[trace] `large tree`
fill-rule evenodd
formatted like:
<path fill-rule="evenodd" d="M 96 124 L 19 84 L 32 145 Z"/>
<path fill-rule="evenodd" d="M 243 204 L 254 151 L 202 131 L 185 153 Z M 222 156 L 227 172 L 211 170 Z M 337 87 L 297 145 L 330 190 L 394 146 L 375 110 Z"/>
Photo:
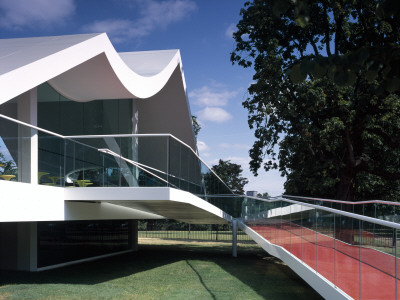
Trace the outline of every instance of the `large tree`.
<path fill-rule="evenodd" d="M 244 195 L 244 187 L 248 182 L 247 178 L 242 177 L 243 170 L 239 164 L 231 163 L 229 159 L 225 161 L 220 159 L 218 164 L 212 166 L 212 170 L 222 179 L 235 194 Z"/>
<path fill-rule="evenodd" d="M 249 126 L 255 129 L 255 143 L 250 151 L 252 172 L 256 174 L 262 165 L 266 171 L 277 168 L 288 178 L 285 187 L 287 193 L 352 200 L 364 197 L 385 197 L 399 190 L 400 168 L 400 130 L 399 65 L 400 19 L 396 10 L 390 14 L 378 13 L 383 1 L 364 0 L 356 1 L 306 1 L 306 21 L 299 19 L 299 1 L 255 0 L 246 3 L 235 33 L 236 47 L 231 56 L 231 61 L 245 67 L 254 67 L 254 82 L 249 89 L 249 98 L 242 104 L 249 110 Z M 269 158 L 265 164 L 265 155 Z"/>

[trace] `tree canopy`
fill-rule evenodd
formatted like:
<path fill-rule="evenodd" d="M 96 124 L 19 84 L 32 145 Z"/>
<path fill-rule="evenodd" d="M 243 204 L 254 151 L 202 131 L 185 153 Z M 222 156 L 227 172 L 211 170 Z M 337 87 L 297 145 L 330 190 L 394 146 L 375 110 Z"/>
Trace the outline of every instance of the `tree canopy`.
<path fill-rule="evenodd" d="M 249 88 L 249 97 L 242 103 L 249 112 L 249 127 L 255 129 L 255 141 L 250 152 L 251 161 L 250 166 L 255 175 L 262 165 L 266 171 L 279 168 L 282 175 L 287 177 L 285 188 L 287 193 L 349 200 L 378 197 L 383 198 L 399 194 L 400 164 L 400 102 L 399 98 L 400 36 L 400 20 L 396 8 L 389 14 L 382 7 L 391 1 L 365 0 L 361 1 L 279 1 L 254 0 L 245 4 L 234 37 L 237 45 L 231 55 L 231 61 L 245 67 L 254 67 L 254 82 Z"/>
<path fill-rule="evenodd" d="M 244 187 L 248 182 L 247 178 L 242 177 L 243 170 L 239 164 L 231 163 L 229 159 L 225 161 L 220 158 L 218 165 L 212 165 L 212 169 L 230 188 L 235 194 L 240 194 L 240 195 L 244 194 Z"/>
<path fill-rule="evenodd" d="M 268 192 L 263 192 L 265 193 L 260 194 L 262 193 L 258 193 L 257 196 L 259 198 L 261 198 L 268 199 L 270 196 Z"/>
<path fill-rule="evenodd" d="M 197 136 L 201 129 L 201 127 L 197 120 L 197 116 L 192 115 L 192 124 L 195 137 L 197 138 Z"/>

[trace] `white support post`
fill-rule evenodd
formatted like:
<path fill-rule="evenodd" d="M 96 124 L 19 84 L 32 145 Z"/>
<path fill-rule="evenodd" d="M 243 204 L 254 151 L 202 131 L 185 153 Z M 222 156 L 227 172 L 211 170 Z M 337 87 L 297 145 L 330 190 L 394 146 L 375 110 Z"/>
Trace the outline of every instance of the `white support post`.
<path fill-rule="evenodd" d="M 31 128 L 31 183 L 38 184 L 39 177 L 38 176 L 39 169 L 38 168 L 38 160 L 39 150 L 38 152 L 39 147 L 38 134 L 37 130 Z M 30 91 L 30 124 L 36 126 L 38 125 L 37 108 L 38 108 L 37 103 L 37 88 L 35 88 Z"/>
<path fill-rule="evenodd" d="M 19 181 L 25 182 L 29 182 L 32 184 L 38 184 L 38 135 L 37 130 L 19 125 L 18 135 L 18 147 L 19 151 L 18 156 L 18 164 Z M 18 97 L 18 106 L 17 110 L 18 120 L 25 122 L 32 125 L 37 126 L 37 88 L 33 88 L 33 89 L 23 94 Z"/>
<path fill-rule="evenodd" d="M 232 222 L 232 255 L 233 257 L 237 257 L 237 221 L 235 218 Z"/>

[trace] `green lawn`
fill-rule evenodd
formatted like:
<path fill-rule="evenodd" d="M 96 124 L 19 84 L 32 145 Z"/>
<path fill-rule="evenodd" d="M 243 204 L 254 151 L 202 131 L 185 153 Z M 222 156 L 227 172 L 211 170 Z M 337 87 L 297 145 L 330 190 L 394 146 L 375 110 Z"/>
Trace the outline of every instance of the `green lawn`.
<path fill-rule="evenodd" d="M 287 267 L 278 260 L 269 256 L 260 248 L 256 245 L 249 244 L 240 246 L 238 251 L 239 257 L 234 259 L 231 255 L 231 243 L 168 241 L 156 239 L 140 239 L 140 250 L 135 253 L 117 256 L 92 262 L 36 273 L 0 271 L 0 299 L 320 299 L 319 295 L 315 292 Z"/>

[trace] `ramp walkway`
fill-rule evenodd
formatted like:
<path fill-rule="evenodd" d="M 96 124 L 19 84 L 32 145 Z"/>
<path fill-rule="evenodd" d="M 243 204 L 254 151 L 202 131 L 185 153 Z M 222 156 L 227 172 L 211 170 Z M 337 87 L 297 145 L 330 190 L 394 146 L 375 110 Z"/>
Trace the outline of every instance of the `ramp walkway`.
<path fill-rule="evenodd" d="M 264 199 L 242 196 L 242 209 L 241 216 L 237 216 L 238 227 L 250 236 L 269 253 L 281 259 L 286 263 L 326 299 L 400 299 L 399 278 L 399 234 L 400 224 L 392 221 L 397 218 L 393 213 L 398 208 L 398 204 L 380 201 L 361 202 L 357 204 L 338 201 L 323 199 L 324 206 L 314 204 L 321 203 L 321 199 L 295 199 L 289 196 L 272 199 Z M 364 212 L 364 215 L 328 207 L 333 203 L 338 204 L 352 205 L 352 210 Z M 368 212 L 374 212 L 379 218 L 367 216 Z M 364 209 L 354 208 L 358 205 L 364 205 Z"/>

